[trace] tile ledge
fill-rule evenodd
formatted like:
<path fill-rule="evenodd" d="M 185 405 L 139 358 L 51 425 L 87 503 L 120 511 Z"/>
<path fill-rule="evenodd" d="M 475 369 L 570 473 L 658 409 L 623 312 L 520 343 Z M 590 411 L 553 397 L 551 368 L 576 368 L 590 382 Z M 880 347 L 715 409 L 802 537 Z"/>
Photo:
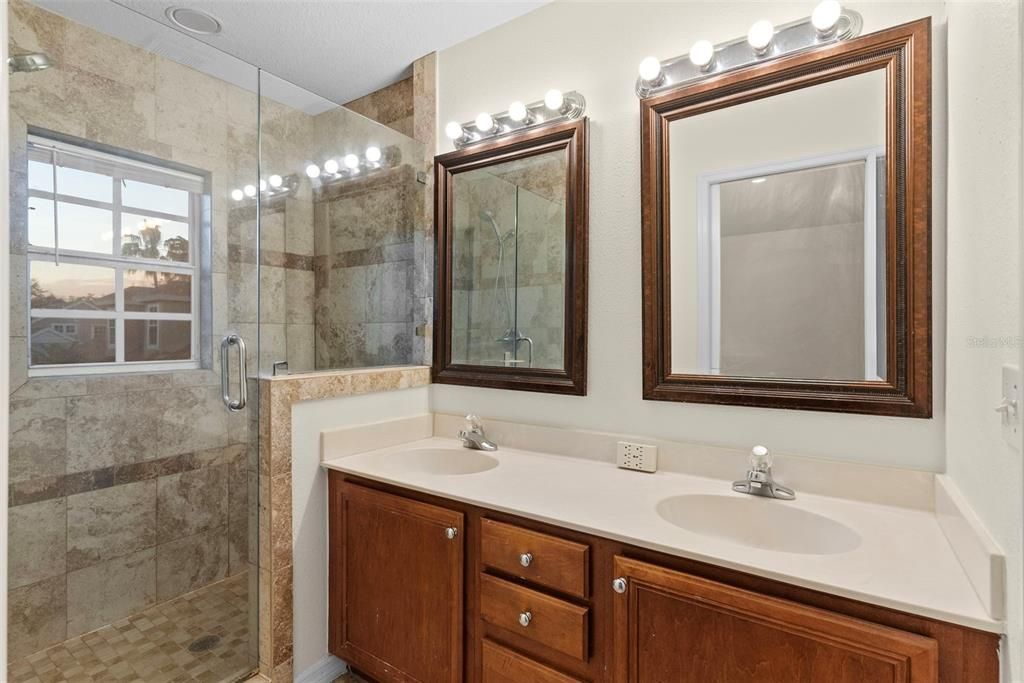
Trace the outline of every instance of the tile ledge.
<path fill-rule="evenodd" d="M 274 384 L 286 383 L 293 381 L 315 380 L 321 378 L 339 377 L 370 374 L 383 374 L 397 371 L 420 370 L 430 370 L 430 366 L 418 365 L 394 365 L 392 366 L 379 366 L 375 367 L 329 370 L 322 370 L 284 375 L 260 377 L 259 381 Z"/>

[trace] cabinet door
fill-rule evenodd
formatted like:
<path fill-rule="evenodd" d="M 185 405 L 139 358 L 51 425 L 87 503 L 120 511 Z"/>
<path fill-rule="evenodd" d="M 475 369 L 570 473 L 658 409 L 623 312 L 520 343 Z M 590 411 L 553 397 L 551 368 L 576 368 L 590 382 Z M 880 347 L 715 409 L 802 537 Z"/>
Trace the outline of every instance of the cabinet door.
<path fill-rule="evenodd" d="M 462 661 L 463 560 L 464 530 L 462 513 L 357 486 L 331 478 L 331 519 L 330 626 L 331 652 L 381 682 L 455 683 L 461 679 Z"/>
<path fill-rule="evenodd" d="M 620 556 L 615 558 L 615 576 L 625 580 L 625 592 L 614 595 L 614 679 L 616 683 L 932 683 L 938 681 L 936 640 L 796 603 L 762 595 Z"/>

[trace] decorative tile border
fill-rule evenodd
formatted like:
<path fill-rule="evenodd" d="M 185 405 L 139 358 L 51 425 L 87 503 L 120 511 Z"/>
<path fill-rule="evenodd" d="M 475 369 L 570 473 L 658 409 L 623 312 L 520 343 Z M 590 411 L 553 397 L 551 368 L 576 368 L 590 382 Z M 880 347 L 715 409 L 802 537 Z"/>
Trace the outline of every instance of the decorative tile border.
<path fill-rule="evenodd" d="M 247 448 L 247 444 L 235 444 L 224 447 L 186 453 L 128 464 L 110 466 L 86 471 L 14 482 L 9 485 L 9 508 L 136 482 L 198 469 L 207 466 L 233 462 L 239 458 L 243 458 Z"/>
<path fill-rule="evenodd" d="M 305 401 L 382 392 L 424 386 L 430 384 L 430 368 L 426 366 L 396 366 L 267 377 L 259 379 L 259 420 L 260 424 L 259 467 L 261 486 L 259 510 L 260 582 L 260 671 L 275 682 L 291 683 L 293 676 L 293 581 L 291 409 L 294 404 Z"/>

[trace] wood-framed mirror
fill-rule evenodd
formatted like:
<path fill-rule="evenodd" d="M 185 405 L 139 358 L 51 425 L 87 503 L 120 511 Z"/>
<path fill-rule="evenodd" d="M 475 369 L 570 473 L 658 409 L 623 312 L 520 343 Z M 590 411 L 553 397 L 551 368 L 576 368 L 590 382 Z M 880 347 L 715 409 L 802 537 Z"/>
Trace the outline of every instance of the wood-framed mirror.
<path fill-rule="evenodd" d="M 642 100 L 643 397 L 649 399 L 928 418 L 932 413 L 931 282 L 930 18 L 714 76 Z"/>
<path fill-rule="evenodd" d="M 545 125 L 480 143 L 435 157 L 436 280 L 434 306 L 433 382 L 578 395 L 586 395 L 587 313 L 588 171 L 587 118 Z"/>

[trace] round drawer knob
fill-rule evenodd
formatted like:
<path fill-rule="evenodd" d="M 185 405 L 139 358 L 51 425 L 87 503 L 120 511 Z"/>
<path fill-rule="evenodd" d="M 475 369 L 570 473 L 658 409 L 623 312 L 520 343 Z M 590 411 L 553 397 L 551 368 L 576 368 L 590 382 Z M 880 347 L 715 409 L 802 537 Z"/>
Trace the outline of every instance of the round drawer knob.
<path fill-rule="evenodd" d="M 446 538 L 450 540 L 455 539 L 458 534 L 457 528 L 453 527 L 449 527 L 445 529 L 445 534 Z"/>
<path fill-rule="evenodd" d="M 520 555 L 519 559 L 521 566 L 525 567 L 529 567 L 532 563 L 533 557 L 532 553 L 527 552 Z"/>
<path fill-rule="evenodd" d="M 529 611 L 525 611 L 520 614 L 518 620 L 521 626 L 528 627 L 532 620 L 532 613 Z"/>
<path fill-rule="evenodd" d="M 620 577 L 613 580 L 612 584 L 613 590 L 617 593 L 622 594 L 626 592 L 627 587 L 627 583 L 625 579 Z"/>

